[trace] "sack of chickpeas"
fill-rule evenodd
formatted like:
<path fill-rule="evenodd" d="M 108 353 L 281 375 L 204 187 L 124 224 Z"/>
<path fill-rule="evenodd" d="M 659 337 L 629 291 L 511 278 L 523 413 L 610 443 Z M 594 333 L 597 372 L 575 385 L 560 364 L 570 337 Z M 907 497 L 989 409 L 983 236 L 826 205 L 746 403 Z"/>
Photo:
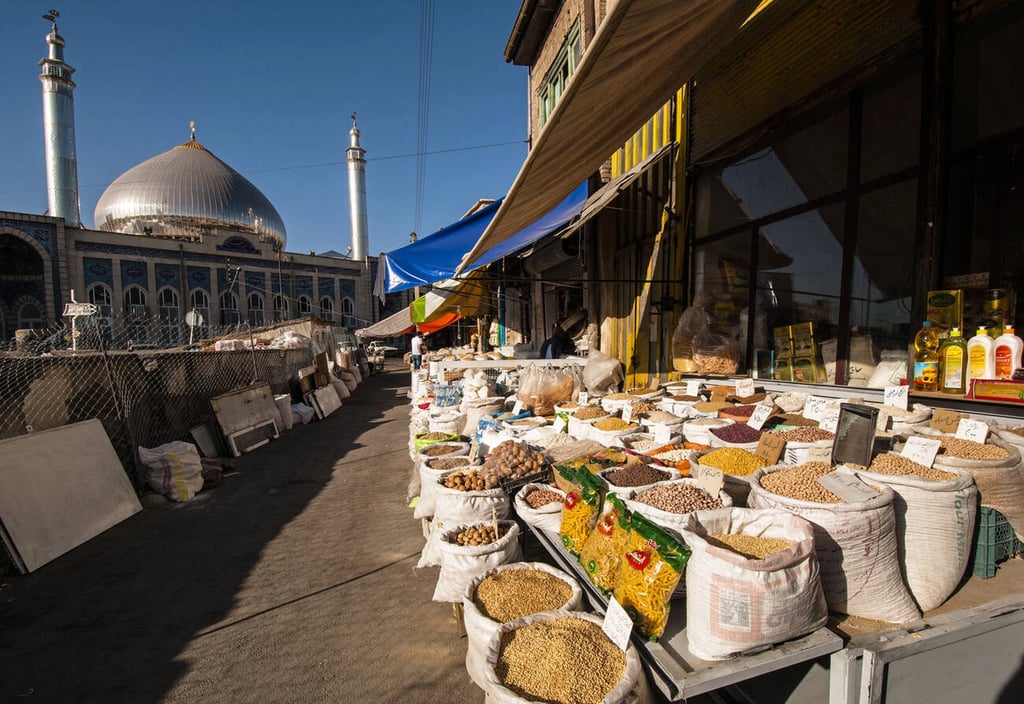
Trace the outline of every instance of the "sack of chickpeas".
<path fill-rule="evenodd" d="M 515 495 L 513 502 L 516 515 L 526 523 L 534 527 L 557 535 L 561 525 L 561 515 L 565 496 L 565 492 L 553 485 L 531 482 L 522 487 Z"/>
<path fill-rule="evenodd" d="M 821 462 L 809 462 L 799 465 L 778 465 L 757 470 L 751 478 L 750 507 L 782 509 L 806 519 L 813 525 L 816 553 L 820 567 L 821 581 L 827 603 L 831 610 L 849 615 L 895 623 L 906 623 L 921 616 L 901 577 L 895 526 L 894 491 L 887 486 L 870 486 L 878 496 L 849 504 L 819 483 L 816 479 L 833 471 L 852 473 Z"/>
<path fill-rule="evenodd" d="M 973 479 L 965 470 L 952 468 L 941 470 L 919 464 L 894 452 L 878 454 L 867 470 L 855 470 L 860 478 L 869 484 L 889 486 L 894 492 L 894 504 L 900 564 L 908 588 L 921 611 L 928 611 L 939 606 L 953 593 L 973 559 L 972 541 L 978 502 L 978 492 Z"/>
<path fill-rule="evenodd" d="M 558 609 L 579 610 L 582 602 L 582 590 L 578 582 L 566 573 L 545 563 L 531 562 L 513 562 L 490 569 L 471 580 L 462 598 L 467 645 L 466 668 L 472 680 L 483 689 L 486 685 L 484 672 L 486 650 L 489 639 L 502 623 L 507 623 L 529 615 Z"/>
<path fill-rule="evenodd" d="M 693 654 L 704 660 L 727 659 L 751 650 L 802 636 L 824 626 L 828 618 L 828 611 L 821 585 L 811 523 L 783 510 L 730 508 L 689 515 L 680 532 L 692 553 L 686 567 L 687 598 L 686 602 L 688 647 Z"/>
<path fill-rule="evenodd" d="M 498 627 L 487 643 L 484 662 L 485 704 L 520 704 L 549 701 L 591 701 L 603 704 L 647 704 L 653 701 L 639 655 L 631 642 L 623 652 L 602 630 L 602 617 L 582 611 L 554 610 L 524 617 Z"/>
<path fill-rule="evenodd" d="M 432 600 L 439 602 L 461 602 L 471 579 L 499 565 L 522 560 L 522 551 L 519 540 L 520 532 L 518 524 L 512 520 L 497 521 L 497 535 L 494 521 L 488 521 L 462 524 L 439 532 L 440 570 Z"/>
<path fill-rule="evenodd" d="M 489 521 L 495 516 L 499 519 L 509 518 L 511 509 L 510 497 L 499 487 L 487 489 L 478 469 L 469 468 L 445 473 L 434 486 L 434 517 L 431 523 L 430 533 L 417 567 L 437 566 L 441 564 L 441 535 L 451 527 L 466 523 Z"/>
<path fill-rule="evenodd" d="M 1012 526 L 1018 540 L 1024 540 L 1024 467 L 1019 449 L 1015 446 L 996 439 L 983 443 L 954 438 L 943 437 L 943 446 L 932 465 L 936 468 L 945 470 L 964 469 L 972 475 L 978 488 L 981 506 L 992 508 L 1003 514 Z"/>
<path fill-rule="evenodd" d="M 640 514 L 655 523 L 678 533 L 685 524 L 688 514 L 698 511 L 733 507 L 733 502 L 728 493 L 723 489 L 716 498 L 697 485 L 697 480 L 690 477 L 656 483 L 650 487 L 639 490 L 630 490 L 626 495 L 625 504 L 629 511 Z"/>

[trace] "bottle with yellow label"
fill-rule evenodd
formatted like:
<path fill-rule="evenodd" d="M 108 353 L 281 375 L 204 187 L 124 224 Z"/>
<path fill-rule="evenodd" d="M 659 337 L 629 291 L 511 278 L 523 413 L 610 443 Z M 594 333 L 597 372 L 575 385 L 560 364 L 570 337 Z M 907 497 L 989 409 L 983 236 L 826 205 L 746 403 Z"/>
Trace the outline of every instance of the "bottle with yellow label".
<path fill-rule="evenodd" d="M 939 349 L 939 390 L 944 393 L 955 394 L 965 394 L 967 390 L 967 365 L 968 359 L 966 342 L 963 338 L 958 327 L 953 327 L 949 332 L 948 337 L 943 340 Z"/>
<path fill-rule="evenodd" d="M 967 342 L 968 364 L 968 379 L 995 379 L 994 341 L 988 334 L 987 328 L 982 326 L 977 329 L 977 334 Z"/>

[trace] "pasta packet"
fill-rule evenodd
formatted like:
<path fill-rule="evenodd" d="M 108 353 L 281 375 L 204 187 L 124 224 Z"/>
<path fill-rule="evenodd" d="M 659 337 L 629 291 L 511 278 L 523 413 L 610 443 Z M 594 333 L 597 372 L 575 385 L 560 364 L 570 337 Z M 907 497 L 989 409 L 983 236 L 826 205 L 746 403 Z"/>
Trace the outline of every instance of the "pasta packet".
<path fill-rule="evenodd" d="M 594 527 L 604 499 L 605 488 L 602 480 L 584 467 L 576 469 L 565 466 L 558 466 L 557 470 L 572 486 L 567 490 L 564 501 L 560 527 L 560 536 L 563 544 L 570 553 L 578 556 L 586 539 Z"/>
<path fill-rule="evenodd" d="M 615 598 L 630 616 L 642 635 L 650 640 L 657 640 L 663 635 L 668 620 L 670 600 L 684 573 L 685 567 L 691 553 L 684 543 L 669 532 L 639 514 L 635 513 L 631 517 L 629 538 L 613 591 Z"/>
<path fill-rule="evenodd" d="M 618 496 L 610 492 L 606 497 L 603 512 L 595 527 L 584 542 L 580 555 L 580 561 L 592 583 L 606 595 L 614 588 L 617 575 L 629 537 L 630 525 L 630 513 Z"/>

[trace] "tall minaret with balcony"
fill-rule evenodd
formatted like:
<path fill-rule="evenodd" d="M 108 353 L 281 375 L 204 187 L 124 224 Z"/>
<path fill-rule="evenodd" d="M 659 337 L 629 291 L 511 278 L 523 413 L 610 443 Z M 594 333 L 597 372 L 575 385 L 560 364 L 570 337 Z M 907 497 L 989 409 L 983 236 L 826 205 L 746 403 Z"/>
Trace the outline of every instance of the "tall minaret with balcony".
<path fill-rule="evenodd" d="M 352 247 L 351 256 L 353 260 L 364 261 L 368 253 L 368 224 L 366 198 L 365 167 L 365 151 L 360 145 L 359 140 L 360 134 L 356 122 L 356 113 L 352 113 L 352 127 L 349 133 L 350 139 L 350 145 L 346 151 L 347 160 L 351 234 Z"/>
<path fill-rule="evenodd" d="M 73 92 L 75 84 L 70 77 L 75 69 L 64 61 L 64 39 L 58 34 L 56 20 L 59 14 L 55 9 L 42 17 L 51 22 L 52 28 L 46 39 L 49 48 L 48 57 L 39 61 L 42 71 L 40 78 L 42 85 L 46 168 L 49 215 L 62 218 L 68 226 L 77 227 L 81 225 L 77 172 Z"/>

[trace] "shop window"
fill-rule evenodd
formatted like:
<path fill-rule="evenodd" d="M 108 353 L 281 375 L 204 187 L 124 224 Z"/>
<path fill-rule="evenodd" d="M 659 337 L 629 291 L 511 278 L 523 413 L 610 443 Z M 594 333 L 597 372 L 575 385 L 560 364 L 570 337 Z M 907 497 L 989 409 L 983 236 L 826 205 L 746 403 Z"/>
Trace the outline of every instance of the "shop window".
<path fill-rule="evenodd" d="M 538 90 L 538 113 L 539 127 L 544 126 L 560 100 L 570 77 L 575 71 L 581 57 L 582 47 L 579 21 L 577 20 L 568 34 L 563 44 L 547 72 Z"/>
<path fill-rule="evenodd" d="M 250 293 L 247 299 L 247 319 L 250 325 L 255 326 L 259 326 L 263 325 L 265 320 L 264 311 L 265 310 L 263 297 L 257 293 Z"/>
<path fill-rule="evenodd" d="M 891 75 L 865 88 L 863 92 L 861 163 L 861 183 L 869 182 L 880 177 L 916 166 L 919 160 L 920 142 L 920 97 L 922 76 L 919 57 L 915 57 L 899 68 Z"/>
<path fill-rule="evenodd" d="M 220 295 L 220 303 L 221 325 L 238 325 L 241 321 L 241 315 L 238 306 L 237 298 L 234 293 L 227 291 Z"/>

